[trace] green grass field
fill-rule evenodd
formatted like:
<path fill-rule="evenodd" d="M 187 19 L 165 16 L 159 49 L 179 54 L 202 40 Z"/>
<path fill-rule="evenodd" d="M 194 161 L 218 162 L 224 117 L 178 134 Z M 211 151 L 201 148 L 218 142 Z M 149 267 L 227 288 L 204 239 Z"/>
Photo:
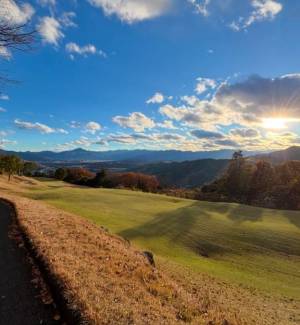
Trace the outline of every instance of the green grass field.
<path fill-rule="evenodd" d="M 150 250 L 161 259 L 167 259 L 188 267 L 195 272 L 205 272 L 224 280 L 233 283 L 242 284 L 248 287 L 258 289 L 273 295 L 283 295 L 290 298 L 300 298 L 300 212 L 271 210 L 235 204 L 201 202 L 151 194 L 121 190 L 95 189 L 67 186 L 63 182 L 51 181 L 43 181 L 38 185 L 26 187 L 25 195 L 31 198 L 44 201 L 70 212 L 80 215 L 108 228 L 112 232 L 127 238 L 140 248 Z"/>

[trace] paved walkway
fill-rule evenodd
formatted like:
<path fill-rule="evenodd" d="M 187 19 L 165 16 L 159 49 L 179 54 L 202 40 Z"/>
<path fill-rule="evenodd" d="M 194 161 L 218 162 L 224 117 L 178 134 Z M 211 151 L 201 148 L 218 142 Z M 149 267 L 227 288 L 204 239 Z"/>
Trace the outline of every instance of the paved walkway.
<path fill-rule="evenodd" d="M 42 324 L 51 325 L 60 323 L 53 320 L 53 312 L 50 306 L 45 305 L 36 297 L 38 293 L 31 283 L 31 267 L 26 262 L 24 250 L 17 247 L 14 241 L 8 238 L 9 226 L 11 222 L 10 209 L 6 204 L 0 201 L 0 325 L 37 325 Z"/>

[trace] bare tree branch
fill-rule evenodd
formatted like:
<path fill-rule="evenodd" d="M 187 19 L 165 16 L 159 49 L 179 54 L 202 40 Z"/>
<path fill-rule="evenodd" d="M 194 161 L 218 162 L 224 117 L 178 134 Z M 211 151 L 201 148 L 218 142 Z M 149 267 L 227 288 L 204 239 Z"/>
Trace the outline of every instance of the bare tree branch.
<path fill-rule="evenodd" d="M 31 44 L 33 43 L 34 39 L 34 31 L 26 32 L 25 29 L 25 25 L 16 26 L 12 26 L 7 24 L 0 24 L 0 47 L 8 49 L 11 49 L 22 50 L 22 51 L 31 49 Z"/>
<path fill-rule="evenodd" d="M 28 31 L 28 24 L 26 23 L 17 25 L 6 20 L 0 16 L 0 58 L 6 59 L 10 59 L 11 55 L 11 51 L 17 50 L 20 51 L 28 51 L 32 49 L 32 45 L 34 41 L 34 37 L 35 31 Z M 8 83 L 16 83 L 16 81 L 9 78 L 4 74 L 0 71 L 0 95 L 1 93 L 1 89 Z"/>

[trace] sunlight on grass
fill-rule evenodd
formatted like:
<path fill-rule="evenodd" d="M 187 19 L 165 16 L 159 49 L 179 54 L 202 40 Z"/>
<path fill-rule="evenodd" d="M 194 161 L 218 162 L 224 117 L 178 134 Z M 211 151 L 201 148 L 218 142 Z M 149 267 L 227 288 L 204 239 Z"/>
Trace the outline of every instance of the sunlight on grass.
<path fill-rule="evenodd" d="M 271 210 L 234 204 L 201 202 L 157 195 L 122 190 L 94 189 L 69 186 L 63 183 L 43 180 L 38 186 L 26 188 L 25 195 L 34 199 L 45 201 L 65 210 L 85 217 L 132 241 L 139 247 L 153 251 L 157 256 L 188 266 L 195 272 L 206 272 L 219 278 L 277 294 L 281 294 L 291 297 L 300 297 L 299 289 L 300 283 L 300 212 Z"/>

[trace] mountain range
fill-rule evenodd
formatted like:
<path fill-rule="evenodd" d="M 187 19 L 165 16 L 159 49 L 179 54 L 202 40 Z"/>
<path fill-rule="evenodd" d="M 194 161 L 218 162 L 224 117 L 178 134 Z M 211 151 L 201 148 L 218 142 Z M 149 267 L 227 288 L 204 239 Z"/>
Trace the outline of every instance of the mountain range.
<path fill-rule="evenodd" d="M 167 150 L 165 151 L 143 150 L 126 150 L 104 151 L 90 151 L 79 148 L 74 150 L 58 152 L 49 151 L 33 152 L 32 151 L 20 152 L 0 150 L 0 154 L 7 154 L 16 155 L 25 160 L 35 161 L 43 163 L 43 162 L 56 161 L 135 161 L 145 163 L 171 161 L 181 162 L 180 161 L 207 159 L 230 159 L 234 151 L 234 150 L 201 151 L 196 152 L 190 151 Z M 252 155 L 259 154 L 258 152 L 245 152 L 245 155 Z"/>
<path fill-rule="evenodd" d="M 174 150 L 162 151 L 136 150 L 128 150 L 106 151 L 102 152 L 90 151 L 78 148 L 74 150 L 61 152 L 44 151 L 40 152 L 17 152 L 0 150 L 0 154 L 12 154 L 17 155 L 23 159 L 39 162 L 43 165 L 56 168 L 61 166 L 68 167 L 81 166 L 96 172 L 102 169 L 107 169 L 117 171 L 132 171 L 157 176 L 160 182 L 163 186 L 184 188 L 195 187 L 209 183 L 224 172 L 234 151 L 232 150 L 225 150 L 201 152 L 181 151 Z M 295 146 L 283 150 L 266 153 L 244 152 L 244 155 L 255 161 L 262 159 L 274 164 L 278 164 L 291 160 L 300 160 L 300 146 Z"/>
<path fill-rule="evenodd" d="M 267 154 L 263 154 L 257 155 L 256 154 L 255 159 L 262 159 L 268 161 L 273 164 L 279 164 L 287 161 L 294 160 L 300 160 L 300 146 L 293 146 L 286 149 L 272 152 Z"/>

